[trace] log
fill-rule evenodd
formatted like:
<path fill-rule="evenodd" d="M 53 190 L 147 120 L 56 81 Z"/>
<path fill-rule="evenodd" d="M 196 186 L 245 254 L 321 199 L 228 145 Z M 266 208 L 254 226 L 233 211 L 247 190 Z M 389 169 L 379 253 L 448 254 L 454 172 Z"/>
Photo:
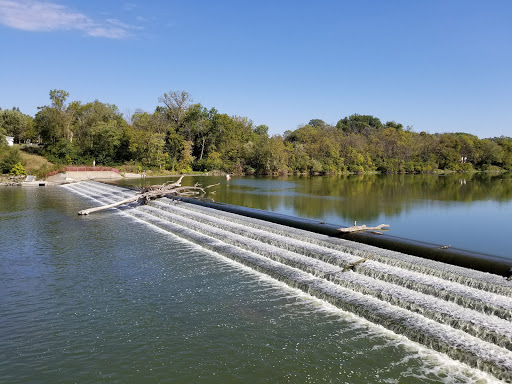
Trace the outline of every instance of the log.
<path fill-rule="evenodd" d="M 146 187 L 140 190 L 137 195 L 118 202 L 98 207 L 89 208 L 78 212 L 79 215 L 87 215 L 91 213 L 116 207 L 125 204 L 136 202 L 145 204 L 149 201 L 157 198 L 166 197 L 194 196 L 207 194 L 205 190 L 220 184 L 215 184 L 202 187 L 198 184 L 191 187 L 182 187 L 181 182 L 184 176 L 183 174 L 176 182 L 169 183 L 165 183 L 162 185 L 154 185 Z"/>
<path fill-rule="evenodd" d="M 88 214 L 102 210 L 113 208 L 115 207 L 123 204 L 127 204 L 139 200 L 140 196 L 135 196 L 118 202 L 103 206 L 95 207 L 79 211 L 78 214 L 81 215 L 88 215 Z"/>
<path fill-rule="evenodd" d="M 353 270 L 353 269 L 355 266 L 368 260 L 370 258 L 366 257 L 368 258 L 364 258 L 350 264 L 344 268 L 343 267 L 343 272 L 345 272 L 349 270 Z"/>
<path fill-rule="evenodd" d="M 389 229 L 389 225 L 385 224 L 381 224 L 375 227 L 367 227 L 366 225 L 347 227 L 349 228 L 339 228 L 338 231 L 345 233 L 357 232 L 366 231 L 385 230 Z"/>

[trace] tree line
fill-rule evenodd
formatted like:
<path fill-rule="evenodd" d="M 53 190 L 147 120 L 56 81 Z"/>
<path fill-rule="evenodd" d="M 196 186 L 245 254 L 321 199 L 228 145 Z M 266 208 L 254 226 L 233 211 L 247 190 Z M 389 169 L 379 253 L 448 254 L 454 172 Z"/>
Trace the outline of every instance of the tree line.
<path fill-rule="evenodd" d="M 354 114 L 341 119 L 333 126 L 319 119 L 313 119 L 294 130 L 271 136 L 266 125 L 255 126 L 247 117 L 231 116 L 193 102 L 190 94 L 184 91 L 171 91 L 161 96 L 153 113 L 138 111 L 124 118 L 116 106 L 96 100 L 85 104 L 79 101 L 68 102 L 69 94 L 63 90 L 50 90 L 50 104 L 40 107 L 34 117 L 26 115 L 16 108 L 0 110 L 0 146 L 5 146 L 4 135 L 13 136 L 16 143 L 39 143 L 37 150 L 55 164 L 90 164 L 144 168 L 154 168 L 181 173 L 218 170 L 236 174 L 283 174 L 288 173 L 325 174 L 345 172 L 427 173 L 445 170 L 460 172 L 476 170 L 512 170 L 512 139 L 508 137 L 480 139 L 474 135 L 463 133 L 429 134 L 425 132 L 417 133 L 392 120 L 383 124 L 379 118 L 369 115 Z"/>

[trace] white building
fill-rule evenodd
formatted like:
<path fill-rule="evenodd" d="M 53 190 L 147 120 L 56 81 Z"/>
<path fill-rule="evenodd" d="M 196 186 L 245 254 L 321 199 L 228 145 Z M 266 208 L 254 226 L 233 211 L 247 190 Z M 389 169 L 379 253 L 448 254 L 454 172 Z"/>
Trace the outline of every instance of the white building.
<path fill-rule="evenodd" d="M 6 139 L 9 146 L 13 146 L 14 142 L 14 137 L 10 136 L 6 136 Z"/>

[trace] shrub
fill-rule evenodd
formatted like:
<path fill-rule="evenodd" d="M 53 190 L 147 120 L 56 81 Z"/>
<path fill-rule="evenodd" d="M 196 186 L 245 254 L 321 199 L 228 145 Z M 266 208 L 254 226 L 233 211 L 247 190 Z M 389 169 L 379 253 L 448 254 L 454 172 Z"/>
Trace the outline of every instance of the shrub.
<path fill-rule="evenodd" d="M 14 166 L 10 171 L 9 173 L 13 175 L 18 176 L 27 175 L 26 171 L 21 162 L 19 162 L 14 165 Z"/>
<path fill-rule="evenodd" d="M 2 160 L 0 162 L 0 169 L 1 173 L 10 173 L 11 169 L 18 163 L 22 163 L 22 160 L 21 155 L 19 150 L 15 148 L 10 148 L 6 153 Z"/>

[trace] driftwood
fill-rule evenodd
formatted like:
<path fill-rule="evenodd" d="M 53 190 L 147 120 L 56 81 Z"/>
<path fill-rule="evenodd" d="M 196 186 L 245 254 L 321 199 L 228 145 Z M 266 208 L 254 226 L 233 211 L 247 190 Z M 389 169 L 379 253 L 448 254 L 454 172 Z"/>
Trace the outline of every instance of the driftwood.
<path fill-rule="evenodd" d="M 370 258 L 366 257 L 368 258 L 364 258 L 350 264 L 344 268 L 343 267 L 343 272 L 350 270 L 354 270 L 353 269 L 355 266 L 368 260 Z"/>
<path fill-rule="evenodd" d="M 322 277 L 325 278 L 341 272 L 347 272 L 345 271 L 353 270 L 355 266 L 361 263 L 365 262 L 370 259 L 370 257 L 366 257 L 366 258 L 361 259 L 352 263 L 351 263 L 342 269 L 338 270 L 332 272 L 324 273 Z"/>
<path fill-rule="evenodd" d="M 137 195 L 112 204 L 86 209 L 78 212 L 79 215 L 85 215 L 102 210 L 113 208 L 124 204 L 128 204 L 134 202 L 145 204 L 149 201 L 157 198 L 166 197 L 176 198 L 190 196 L 202 196 L 206 193 L 206 189 L 210 188 L 219 184 L 215 184 L 203 187 L 198 184 L 191 186 L 181 186 L 181 182 L 184 176 L 181 176 L 176 182 L 170 183 L 166 183 L 162 185 L 154 185 L 143 188 Z"/>
<path fill-rule="evenodd" d="M 354 225 L 354 226 L 346 228 L 339 228 L 338 231 L 344 233 L 359 232 L 366 231 L 387 230 L 390 226 L 386 224 L 382 224 L 375 227 L 368 227 L 365 225 L 358 226 Z"/>

